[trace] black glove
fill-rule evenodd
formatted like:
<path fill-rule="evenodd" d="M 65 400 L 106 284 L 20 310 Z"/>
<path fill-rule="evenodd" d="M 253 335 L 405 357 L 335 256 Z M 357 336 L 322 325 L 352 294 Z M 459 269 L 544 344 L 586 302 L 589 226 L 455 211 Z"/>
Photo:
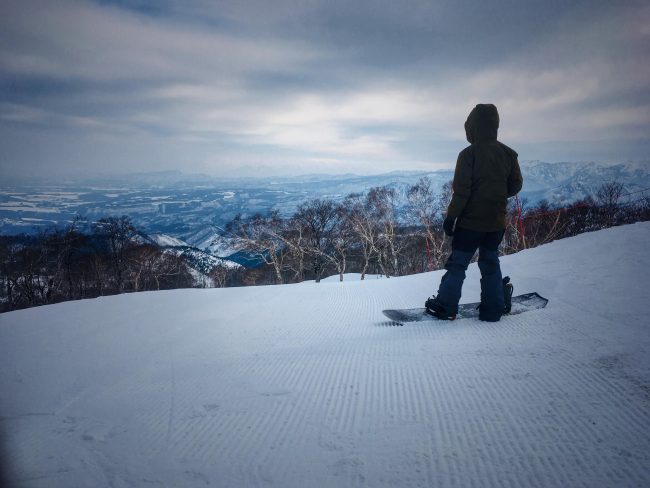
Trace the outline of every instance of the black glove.
<path fill-rule="evenodd" d="M 453 236 L 455 234 L 456 222 L 456 218 L 448 217 L 446 217 L 443 223 L 443 227 L 445 234 L 449 236 Z"/>

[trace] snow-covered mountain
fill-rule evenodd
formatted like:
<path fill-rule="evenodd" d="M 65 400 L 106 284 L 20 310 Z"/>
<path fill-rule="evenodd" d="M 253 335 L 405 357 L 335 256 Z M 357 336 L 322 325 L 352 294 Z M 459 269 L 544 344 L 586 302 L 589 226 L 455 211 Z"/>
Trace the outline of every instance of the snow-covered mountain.
<path fill-rule="evenodd" d="M 641 197 L 640 190 L 647 189 L 646 195 L 650 194 L 650 164 L 631 163 L 606 165 L 590 162 L 577 163 L 573 162 L 555 163 L 548 163 L 537 161 L 522 161 L 521 166 L 525 181 L 521 196 L 527 198 L 532 203 L 545 199 L 551 203 L 560 203 L 572 202 L 590 196 L 594 197 L 601 185 L 611 182 L 618 182 L 624 185 L 625 191 L 628 195 L 623 196 L 624 201 Z"/>
<path fill-rule="evenodd" d="M 196 270 L 206 275 L 208 275 L 215 267 L 219 266 L 227 268 L 238 268 L 241 266 L 235 262 L 225 259 L 216 257 L 209 253 L 190 246 L 173 246 L 171 247 L 165 248 L 166 251 L 177 255 L 183 256 L 189 265 Z"/>
<path fill-rule="evenodd" d="M 210 276 L 211 272 L 217 267 L 230 268 L 238 268 L 242 266 L 233 260 L 217 257 L 219 252 L 226 256 L 235 256 L 238 251 L 227 248 L 224 243 L 219 247 L 219 240 L 225 241 L 226 240 L 211 233 L 207 245 L 202 242 L 198 242 L 198 246 L 192 246 L 182 240 L 163 234 L 155 234 L 148 236 L 149 240 L 163 248 L 165 252 L 173 254 L 177 256 L 182 256 L 190 268 L 194 280 L 195 286 L 209 288 L 214 286 L 213 280 Z"/>
<path fill-rule="evenodd" d="M 547 308 L 505 318 L 497 324 L 468 320 L 395 326 L 380 313 L 386 307 L 418 307 L 437 287 L 441 271 L 398 278 L 256 287 L 135 293 L 33 308 L 0 315 L 0 427 L 4 439 L 3 466 L 17 487 L 124 486 L 225 487 L 480 486 L 485 487 L 650 486 L 650 416 L 647 409 L 650 384 L 650 337 L 648 333 L 650 270 L 650 222 L 580 235 L 502 258 L 503 271 L 512 277 L 516 293 L 536 291 L 550 300 Z M 462 301 L 479 300 L 479 271 L 474 263 L 468 273 Z"/>
<path fill-rule="evenodd" d="M 161 247 L 178 246 L 188 246 L 188 244 L 182 240 L 165 234 L 154 234 L 149 234 L 149 238 L 159 246 Z"/>
<path fill-rule="evenodd" d="M 223 228 L 212 225 L 210 226 L 203 226 L 189 231 L 182 234 L 184 240 L 190 245 L 216 256 L 225 257 L 231 256 L 237 252 L 233 247 L 228 237 L 223 235 L 224 233 Z"/>

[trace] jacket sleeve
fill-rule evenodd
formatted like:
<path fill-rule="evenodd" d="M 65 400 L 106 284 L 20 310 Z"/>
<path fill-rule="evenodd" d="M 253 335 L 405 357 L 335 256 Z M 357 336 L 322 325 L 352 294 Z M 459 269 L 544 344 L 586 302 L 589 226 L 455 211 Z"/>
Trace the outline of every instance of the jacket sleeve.
<path fill-rule="evenodd" d="M 514 159 L 510 174 L 509 175 L 507 185 L 507 196 L 511 197 L 515 195 L 522 189 L 523 183 L 523 179 L 517 157 L 517 154 L 513 151 L 514 155 Z"/>
<path fill-rule="evenodd" d="M 471 195 L 471 189 L 473 164 L 472 160 L 473 156 L 471 152 L 466 150 L 460 153 L 457 160 L 452 187 L 453 191 L 453 195 L 447 211 L 447 217 L 456 218 L 460 216 L 468 201 Z"/>

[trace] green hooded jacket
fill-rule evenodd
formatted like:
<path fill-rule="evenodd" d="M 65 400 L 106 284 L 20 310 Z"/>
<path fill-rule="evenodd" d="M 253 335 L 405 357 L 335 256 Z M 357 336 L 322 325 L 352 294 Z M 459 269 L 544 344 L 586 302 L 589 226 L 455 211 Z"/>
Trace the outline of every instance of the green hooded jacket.
<path fill-rule="evenodd" d="M 462 228 L 486 232 L 499 231 L 506 227 L 506 213 L 507 199 L 518 193 L 522 187 L 523 181 L 516 151 L 496 140 L 499 123 L 498 109 L 492 104 L 478 104 L 470 113 L 465 124 L 466 136 L 471 145 L 460 152 L 456 165 L 453 183 L 453 195 L 447 211 L 447 216 L 458 219 L 456 225 Z"/>

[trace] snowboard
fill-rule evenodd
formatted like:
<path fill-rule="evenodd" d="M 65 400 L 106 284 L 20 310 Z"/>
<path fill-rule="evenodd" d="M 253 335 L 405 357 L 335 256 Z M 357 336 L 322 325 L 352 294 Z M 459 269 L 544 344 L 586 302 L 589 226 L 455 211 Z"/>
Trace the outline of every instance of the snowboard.
<path fill-rule="evenodd" d="M 429 321 L 440 321 L 437 318 L 425 312 L 425 308 L 414 308 L 412 309 L 390 309 L 382 311 L 384 315 L 393 321 L 399 323 Z M 513 315 L 525 312 L 531 310 L 544 308 L 547 304 L 549 300 L 534 292 L 512 297 L 512 308 L 508 315 Z M 460 304 L 456 320 L 467 318 L 478 318 L 479 314 L 478 306 L 480 302 Z"/>

